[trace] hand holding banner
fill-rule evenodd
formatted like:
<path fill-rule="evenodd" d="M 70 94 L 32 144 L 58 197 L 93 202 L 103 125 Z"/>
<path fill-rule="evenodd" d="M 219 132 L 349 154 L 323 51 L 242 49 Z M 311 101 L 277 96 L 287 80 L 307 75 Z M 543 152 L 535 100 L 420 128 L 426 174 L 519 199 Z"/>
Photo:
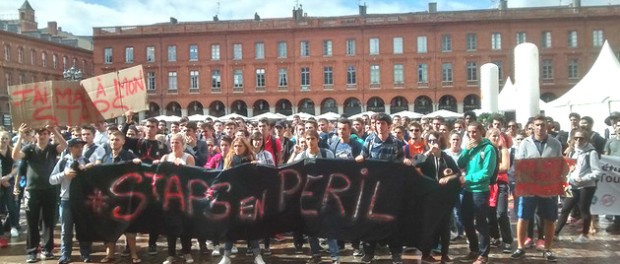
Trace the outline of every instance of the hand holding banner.
<path fill-rule="evenodd" d="M 568 170 L 568 166 L 563 157 L 556 157 L 552 158 L 537 158 L 516 160 L 515 167 L 516 179 L 515 196 L 534 196 L 547 197 L 560 195 L 564 193 L 564 189 L 563 187 Z"/>

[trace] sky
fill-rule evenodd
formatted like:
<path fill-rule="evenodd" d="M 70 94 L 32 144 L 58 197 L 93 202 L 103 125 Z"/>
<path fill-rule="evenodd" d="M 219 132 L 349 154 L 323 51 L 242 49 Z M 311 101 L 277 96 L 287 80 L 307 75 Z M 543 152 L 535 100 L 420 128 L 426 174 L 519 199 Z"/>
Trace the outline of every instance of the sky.
<path fill-rule="evenodd" d="M 171 17 L 175 17 L 179 22 L 200 21 L 210 21 L 217 14 L 220 20 L 253 19 L 255 11 L 263 18 L 272 18 L 291 17 L 293 8 L 297 3 L 302 4 L 305 13 L 309 16 L 341 16 L 358 14 L 358 4 L 367 4 L 367 14 L 415 12 L 427 11 L 429 2 L 437 2 L 438 11 L 449 11 L 483 9 L 495 8 L 500 0 L 344 0 L 228 0 L 224 1 L 216 0 L 52 0 L 29 0 L 30 5 L 34 8 L 39 28 L 46 28 L 48 21 L 55 21 L 65 31 L 78 35 L 92 35 L 92 27 L 147 25 L 157 23 L 168 22 Z M 574 0 L 508 0 L 508 7 L 565 6 L 569 4 Z M 1 0 L 0 5 L 0 19 L 17 18 L 18 10 L 25 0 Z M 583 6 L 594 5 L 620 5 L 620 0 L 581 0 Z"/>

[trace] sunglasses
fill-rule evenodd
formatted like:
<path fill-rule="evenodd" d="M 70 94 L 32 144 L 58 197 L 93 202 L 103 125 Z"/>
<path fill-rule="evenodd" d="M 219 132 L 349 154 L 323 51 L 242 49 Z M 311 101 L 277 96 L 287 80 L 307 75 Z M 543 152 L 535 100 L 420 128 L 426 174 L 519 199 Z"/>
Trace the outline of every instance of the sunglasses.
<path fill-rule="evenodd" d="M 573 137 L 574 140 L 583 140 L 586 138 L 582 137 Z"/>
<path fill-rule="evenodd" d="M 428 139 L 428 143 L 434 143 L 438 141 L 435 139 Z"/>
<path fill-rule="evenodd" d="M 419 129 L 411 129 L 408 131 L 413 132 L 418 132 L 421 130 Z"/>

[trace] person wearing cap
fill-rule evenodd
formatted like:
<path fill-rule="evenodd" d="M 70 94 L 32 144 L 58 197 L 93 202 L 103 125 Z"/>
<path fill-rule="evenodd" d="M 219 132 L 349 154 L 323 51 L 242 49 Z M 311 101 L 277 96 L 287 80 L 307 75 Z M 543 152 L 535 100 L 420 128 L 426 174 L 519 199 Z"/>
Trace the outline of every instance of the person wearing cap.
<path fill-rule="evenodd" d="M 49 184 L 49 179 L 56 163 L 56 157 L 66 148 L 67 144 L 58 129 L 49 125 L 44 128 L 35 129 L 35 135 L 36 143 L 26 146 L 22 148 L 22 143 L 29 128 L 27 124 L 21 124 L 19 128 L 19 136 L 12 153 L 14 161 L 21 160 L 25 163 L 27 184 L 25 190 L 28 191 L 30 196 L 27 203 L 26 216 L 28 227 L 27 233 L 28 237 L 26 244 L 28 257 L 25 262 L 32 263 L 38 261 L 37 255 L 41 238 L 39 230 L 39 221 L 43 221 L 44 232 L 43 243 L 41 246 L 41 259 L 53 259 L 54 235 L 55 218 L 57 207 L 57 195 L 56 187 Z M 52 133 L 56 143 L 50 143 L 50 134 Z M 19 177 L 15 182 L 19 182 Z"/>
<path fill-rule="evenodd" d="M 376 115 L 375 125 L 376 133 L 370 134 L 366 139 L 363 145 L 361 153 L 355 158 L 356 162 L 363 162 L 367 159 L 389 161 L 403 162 L 404 154 L 403 147 L 395 137 L 391 133 L 392 118 L 385 113 L 380 113 Z M 364 263 L 372 263 L 374 256 L 377 241 L 366 241 L 364 244 L 364 256 L 361 261 Z M 391 241 L 389 246 L 392 256 L 392 264 L 402 264 L 402 246 L 399 242 Z"/>
<path fill-rule="evenodd" d="M 620 112 L 612 112 L 604 121 L 604 123 L 609 127 L 605 129 L 604 138 L 607 140 L 613 137 L 613 135 L 617 135 L 617 133 L 615 133 L 616 125 L 617 121 L 620 120 Z"/>
<path fill-rule="evenodd" d="M 82 151 L 86 142 L 79 138 L 73 138 L 67 142 L 68 148 L 68 153 L 59 160 L 56 164 L 49 179 L 49 183 L 53 185 L 60 185 L 60 202 L 59 211 L 61 230 L 61 255 L 57 264 L 64 264 L 70 262 L 71 254 L 72 250 L 74 221 L 70 204 L 70 194 L 69 190 L 72 179 L 77 176 L 77 171 L 93 164 L 88 165 L 89 161 L 82 155 Z M 91 262 L 91 242 L 79 241 L 81 258 L 83 262 Z"/>

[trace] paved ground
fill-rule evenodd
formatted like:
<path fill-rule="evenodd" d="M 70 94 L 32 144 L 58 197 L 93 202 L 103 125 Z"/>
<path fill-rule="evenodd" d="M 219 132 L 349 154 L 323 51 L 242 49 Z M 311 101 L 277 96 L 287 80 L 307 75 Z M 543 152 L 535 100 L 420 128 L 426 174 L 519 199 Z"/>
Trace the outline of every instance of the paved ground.
<path fill-rule="evenodd" d="M 606 263 L 613 264 L 620 263 L 620 235 L 609 234 L 603 230 L 610 223 L 606 220 L 601 218 L 600 223 L 601 231 L 591 236 L 591 241 L 587 244 L 576 244 L 571 241 L 576 238 L 578 226 L 566 226 L 561 235 L 561 241 L 556 242 L 557 247 L 554 251 L 559 258 L 559 263 L 584 263 L 593 264 Z M 281 243 L 275 242 L 272 246 L 273 256 L 265 256 L 265 262 L 274 264 L 283 263 L 305 263 L 309 255 L 294 253 L 291 237 L 287 237 L 288 239 Z M 0 264 L 19 263 L 25 263 L 25 233 L 10 240 L 10 248 L 0 249 Z M 547 263 L 541 256 L 541 252 L 531 249 L 527 251 L 527 258 L 518 261 L 510 260 L 509 254 L 503 254 L 498 248 L 492 248 L 490 258 L 493 263 Z M 144 263 L 161 263 L 166 257 L 166 245 L 165 238 L 161 237 L 158 243 L 159 255 L 149 257 L 146 253 L 147 236 L 139 236 L 138 244 L 141 248 L 140 252 Z M 455 258 L 465 254 L 468 250 L 467 244 L 463 239 L 452 244 L 450 250 L 451 256 Z M 219 258 L 199 254 L 198 250 L 194 247 L 193 254 L 196 263 L 217 263 Z M 240 243 L 239 254 L 233 258 L 233 263 L 253 263 L 253 258 L 244 256 L 245 243 Z M 342 263 L 360 263 L 360 258 L 351 256 L 352 252 L 348 245 L 345 250 L 341 251 Z M 414 250 L 406 250 L 404 256 L 404 263 L 418 263 L 421 255 Z M 98 262 L 104 255 L 104 249 L 101 243 L 96 243 L 93 247 L 93 261 Z M 378 250 L 378 259 L 377 264 L 389 264 L 388 249 Z M 74 262 L 79 260 L 79 253 L 74 243 Z M 130 263 L 130 258 L 119 258 L 116 263 Z M 56 263 L 56 259 L 39 262 L 48 264 Z M 327 263 L 331 263 L 326 252 L 323 259 Z M 56 232 L 56 243 L 59 243 L 59 232 Z M 307 243 L 304 252 L 309 253 Z M 58 248 L 53 252 L 58 257 Z"/>

